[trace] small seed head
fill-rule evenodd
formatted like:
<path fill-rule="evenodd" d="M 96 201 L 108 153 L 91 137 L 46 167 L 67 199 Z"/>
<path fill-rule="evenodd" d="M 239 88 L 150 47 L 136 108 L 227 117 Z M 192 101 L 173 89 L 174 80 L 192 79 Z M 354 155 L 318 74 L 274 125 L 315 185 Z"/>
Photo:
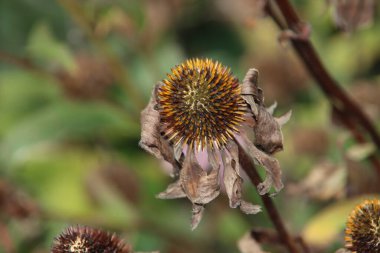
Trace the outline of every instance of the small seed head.
<path fill-rule="evenodd" d="M 380 252 L 380 200 L 365 200 L 364 202 L 355 207 L 355 208 L 350 215 L 347 222 L 345 241 L 346 241 L 346 248 L 350 250 L 354 253 L 361 253 Z"/>
<path fill-rule="evenodd" d="M 234 134 L 237 133 L 240 125 L 244 120 L 244 116 L 246 109 L 244 101 L 241 96 L 241 87 L 237 78 L 233 76 L 228 68 L 223 66 L 218 62 L 207 59 L 190 59 L 180 65 L 173 68 L 167 79 L 163 80 L 163 85 L 158 89 L 157 96 L 157 102 L 161 120 L 164 126 L 163 133 L 175 145 L 180 145 L 187 144 L 191 148 L 196 148 L 200 151 L 206 147 L 213 148 L 220 148 L 226 145 L 228 140 L 232 139 Z"/>
<path fill-rule="evenodd" d="M 126 245 L 116 236 L 98 229 L 76 226 L 78 227 L 70 227 L 61 234 L 56 238 L 52 248 L 52 253 L 96 253 L 100 252 L 105 253 L 130 253 L 130 247 Z"/>

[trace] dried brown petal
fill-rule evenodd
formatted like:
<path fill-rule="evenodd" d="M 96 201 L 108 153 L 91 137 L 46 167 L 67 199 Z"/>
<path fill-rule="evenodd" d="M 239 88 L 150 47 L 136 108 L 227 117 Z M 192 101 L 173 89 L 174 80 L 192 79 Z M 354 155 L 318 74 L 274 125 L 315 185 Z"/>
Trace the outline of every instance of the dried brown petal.
<path fill-rule="evenodd" d="M 213 169 L 209 174 L 204 170 L 201 167 L 198 163 L 194 155 L 193 150 L 190 150 L 186 156 L 184 161 L 183 166 L 180 172 L 180 179 L 183 189 L 187 196 L 193 203 L 202 204 L 207 204 L 219 195 L 220 191 L 219 190 L 218 177 L 219 179 L 219 169 Z"/>
<path fill-rule="evenodd" d="M 244 151 L 248 154 L 257 162 L 264 167 L 267 173 L 266 177 L 263 183 L 261 183 L 258 187 L 259 194 L 262 195 L 268 193 L 272 185 L 278 193 L 283 187 L 283 184 L 281 178 L 281 171 L 278 160 L 274 158 L 255 147 L 247 137 L 245 134 L 241 134 L 241 138 L 243 142 L 241 146 L 243 147 Z"/>
<path fill-rule="evenodd" d="M 280 125 L 272 115 L 262 106 L 260 106 L 257 121 L 257 123 L 254 128 L 255 141 L 254 142 L 255 146 L 267 153 L 272 154 L 283 149 L 283 139 Z"/>
<path fill-rule="evenodd" d="M 285 114 L 279 117 L 280 118 L 275 118 L 275 119 L 280 126 L 281 127 L 287 123 L 290 120 L 292 113 L 291 109 L 290 111 L 289 111 Z"/>
<path fill-rule="evenodd" d="M 231 208 L 240 207 L 240 210 L 246 214 L 255 214 L 261 211 L 261 207 L 242 200 L 242 186 L 243 180 L 239 174 L 240 169 L 239 161 L 238 146 L 234 143 L 230 143 L 228 147 L 228 151 L 223 152 L 222 156 L 224 168 L 224 179 L 223 177 L 225 189 L 229 199 L 229 204 Z"/>
<path fill-rule="evenodd" d="M 169 185 L 165 191 L 158 194 L 156 197 L 160 199 L 171 199 L 182 198 L 186 197 L 186 194 L 183 189 L 180 180 L 177 180 L 177 181 Z"/>
<path fill-rule="evenodd" d="M 192 211 L 191 228 L 191 230 L 194 230 L 199 224 L 202 218 L 204 210 L 205 209 L 203 205 L 193 204 Z"/>
<path fill-rule="evenodd" d="M 253 238 L 249 232 L 248 231 L 238 242 L 238 247 L 241 253 L 265 253 L 261 248 L 261 247 L 257 241 Z"/>
<path fill-rule="evenodd" d="M 252 113 L 253 113 L 254 117 L 257 117 L 258 113 L 258 106 L 262 104 L 263 102 L 263 96 L 262 91 L 258 86 L 258 71 L 259 70 L 251 68 L 253 69 L 249 69 L 243 81 L 242 85 L 242 89 L 241 93 L 243 98 L 250 107 Z"/>
<path fill-rule="evenodd" d="M 180 153 L 178 152 L 173 152 L 173 148 L 170 146 L 168 141 L 163 138 L 160 134 L 160 119 L 159 112 L 155 108 L 156 102 L 155 95 L 156 91 L 161 84 L 160 81 L 155 87 L 152 93 L 149 103 L 146 107 L 141 113 L 141 139 L 139 143 L 139 146 L 154 156 L 159 159 L 163 159 L 172 164 L 175 169 L 177 165 L 174 153 Z"/>
<path fill-rule="evenodd" d="M 261 212 L 261 206 L 252 204 L 243 200 L 241 200 L 240 207 L 240 209 L 243 213 L 248 214 L 255 214 Z"/>
<path fill-rule="evenodd" d="M 272 105 L 265 109 L 271 114 L 272 116 L 274 112 L 277 107 L 277 102 L 275 101 Z"/>
<path fill-rule="evenodd" d="M 241 202 L 241 197 L 242 185 L 243 181 L 239 174 L 239 165 L 238 161 L 237 161 L 232 158 L 238 159 L 238 150 L 237 145 L 231 145 L 228 153 L 226 150 L 222 156 L 224 167 L 224 179 L 223 177 L 225 189 L 229 199 L 229 204 L 231 208 L 235 208 L 239 206 Z"/>

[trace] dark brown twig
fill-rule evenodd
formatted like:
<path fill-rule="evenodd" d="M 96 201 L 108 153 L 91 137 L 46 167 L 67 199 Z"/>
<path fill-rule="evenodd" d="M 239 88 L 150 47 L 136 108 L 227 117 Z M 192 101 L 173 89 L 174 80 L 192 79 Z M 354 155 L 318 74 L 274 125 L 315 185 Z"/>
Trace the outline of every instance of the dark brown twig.
<path fill-rule="evenodd" d="M 301 251 L 297 247 L 295 241 L 290 235 L 285 226 L 277 209 L 270 196 L 266 195 L 260 195 L 261 198 L 271 220 L 277 231 L 281 241 L 287 248 L 290 253 L 298 253 Z M 241 166 L 247 174 L 253 184 L 257 187 L 262 181 L 259 175 L 253 162 L 250 158 L 245 152 L 243 148 L 239 144 L 239 160 Z"/>
<path fill-rule="evenodd" d="M 302 39 L 292 38 L 291 43 L 309 71 L 332 104 L 336 109 L 352 117 L 361 128 L 366 131 L 371 139 L 380 150 L 380 137 L 375 127 L 362 110 L 346 93 L 331 76 L 323 65 L 309 39 L 302 37 Z M 267 13 L 272 17 L 277 25 L 283 30 L 291 30 L 296 34 L 300 34 L 305 26 L 305 22 L 302 22 L 289 0 L 275 0 L 276 5 L 287 25 L 283 24 L 282 19 L 278 15 L 270 1 L 267 2 L 266 9 Z"/>

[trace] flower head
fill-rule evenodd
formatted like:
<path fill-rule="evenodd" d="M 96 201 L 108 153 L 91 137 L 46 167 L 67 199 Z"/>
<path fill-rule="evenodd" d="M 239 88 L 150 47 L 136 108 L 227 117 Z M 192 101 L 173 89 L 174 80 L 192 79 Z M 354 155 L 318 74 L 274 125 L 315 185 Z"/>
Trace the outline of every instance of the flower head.
<path fill-rule="evenodd" d="M 250 69 L 246 75 L 242 84 L 231 74 L 230 70 L 219 63 L 208 59 L 190 59 L 172 69 L 167 79 L 157 83 L 153 91 L 150 102 L 142 112 L 141 116 L 142 128 L 140 146 L 151 154 L 170 163 L 173 168 L 173 175 L 178 179 L 163 192 L 158 195 L 159 198 L 168 199 L 187 197 L 193 204 L 192 229 L 196 227 L 201 219 L 205 204 L 209 203 L 220 194 L 220 190 L 224 188 L 229 200 L 230 207 L 235 208 L 239 207 L 244 213 L 251 214 L 259 212 L 261 207 L 247 202 L 242 199 L 241 193 L 243 180 L 240 175 L 239 152 L 238 144 L 258 163 L 266 169 L 267 176 L 264 182 L 258 186 L 259 194 L 267 194 L 273 184 L 277 193 L 283 186 L 281 179 L 281 172 L 278 161 L 270 155 L 283 149 L 281 127 L 289 118 L 289 113 L 282 117 L 276 118 L 272 116 L 275 106 L 268 108 L 263 107 L 263 94 L 257 83 L 258 73 L 257 69 Z M 253 141 L 250 136 L 255 136 Z"/>
<path fill-rule="evenodd" d="M 53 253 L 95 253 L 99 252 L 106 253 L 127 253 L 131 252 L 130 247 L 122 242 L 115 234 L 111 234 L 98 229 L 92 229 L 94 228 L 75 226 L 77 227 L 70 227 L 68 228 L 56 238 L 51 251 Z"/>
<path fill-rule="evenodd" d="M 345 240 L 347 249 L 354 253 L 359 253 L 380 252 L 380 201 L 376 199 L 374 200 L 366 200 L 360 204 L 356 206 L 349 216 L 347 223 Z"/>
<path fill-rule="evenodd" d="M 244 120 L 243 116 L 247 108 L 241 95 L 241 88 L 237 78 L 232 75 L 229 69 L 216 62 L 208 60 L 191 59 L 172 69 L 172 72 L 159 88 L 157 94 L 157 102 L 161 120 L 166 129 L 163 132 L 166 137 L 176 145 L 186 144 L 190 147 L 194 146 L 199 150 L 209 147 L 216 149 L 226 145 L 228 141 L 232 139 L 234 134 L 238 132 L 238 127 Z"/>

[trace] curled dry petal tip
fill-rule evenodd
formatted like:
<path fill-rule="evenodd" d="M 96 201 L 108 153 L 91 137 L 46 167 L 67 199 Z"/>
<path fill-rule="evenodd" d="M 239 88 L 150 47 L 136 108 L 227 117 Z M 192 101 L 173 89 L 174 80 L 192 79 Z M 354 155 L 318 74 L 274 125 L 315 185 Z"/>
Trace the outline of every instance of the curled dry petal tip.
<path fill-rule="evenodd" d="M 292 114 L 292 110 L 289 110 L 287 113 L 278 118 L 275 118 L 277 122 L 280 126 L 281 127 L 287 123 L 290 119 Z"/>
<path fill-rule="evenodd" d="M 203 205 L 201 205 L 193 204 L 192 211 L 191 226 L 191 230 L 193 230 L 198 227 L 199 224 L 202 218 L 204 210 L 205 209 Z"/>
<path fill-rule="evenodd" d="M 177 181 L 169 185 L 166 190 L 158 194 L 156 197 L 160 199 L 170 199 L 183 198 L 187 196 L 183 189 L 180 181 L 178 179 Z"/>
<path fill-rule="evenodd" d="M 254 116 L 256 117 L 258 113 L 258 105 L 259 105 L 263 102 L 262 93 L 261 89 L 258 86 L 258 73 L 259 73 L 257 69 L 252 68 L 250 69 L 249 69 L 244 79 L 243 80 L 241 93 L 243 98 L 249 106 Z"/>
<path fill-rule="evenodd" d="M 261 206 L 257 205 L 254 205 L 248 202 L 242 200 L 240 205 L 240 209 L 243 213 L 248 214 L 256 214 L 262 211 Z"/>
<path fill-rule="evenodd" d="M 274 112 L 277 107 L 278 103 L 277 105 L 277 101 L 275 101 L 272 105 L 265 109 L 272 115 L 273 115 Z"/>

